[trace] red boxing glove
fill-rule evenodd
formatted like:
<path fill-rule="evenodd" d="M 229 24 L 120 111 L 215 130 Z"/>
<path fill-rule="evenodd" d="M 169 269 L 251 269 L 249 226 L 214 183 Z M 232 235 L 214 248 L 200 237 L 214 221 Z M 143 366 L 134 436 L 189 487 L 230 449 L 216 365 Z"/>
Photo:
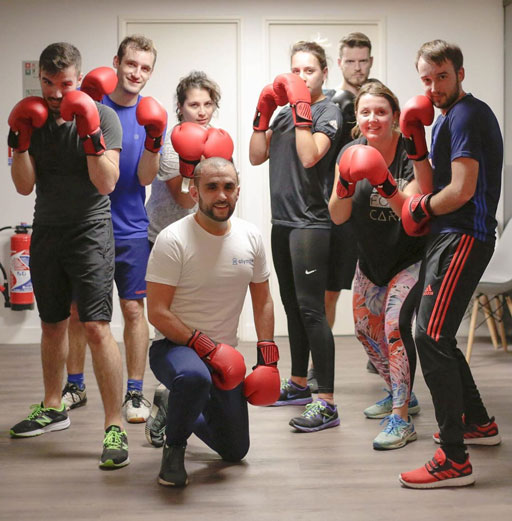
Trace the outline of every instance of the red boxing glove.
<path fill-rule="evenodd" d="M 139 124 L 145 127 L 146 134 L 145 147 L 148 151 L 155 153 L 161 149 L 163 136 L 167 123 L 167 113 L 164 107 L 154 98 L 148 96 L 142 98 L 139 102 L 136 111 L 136 117 Z"/>
<path fill-rule="evenodd" d="M 349 198 L 354 195 L 356 183 L 358 181 L 353 181 L 350 172 L 351 158 L 356 148 L 363 145 L 354 145 L 347 148 L 343 153 L 338 164 L 339 176 L 336 191 L 337 197 L 340 199 Z"/>
<path fill-rule="evenodd" d="M 401 131 L 405 138 L 405 145 L 408 157 L 413 160 L 420 161 L 428 158 L 428 151 L 425 136 L 425 131 L 424 126 L 428 126 L 432 124 L 434 117 L 434 110 L 433 105 L 430 99 L 423 95 L 419 95 L 410 99 L 404 106 L 401 112 L 399 122 Z"/>
<path fill-rule="evenodd" d="M 430 198 L 434 194 L 430 193 L 424 195 L 416 194 L 406 199 L 402 207 L 401 216 L 403 228 L 408 235 L 413 236 L 420 236 L 428 234 L 430 229 L 430 224 L 429 222 L 432 216 L 432 212 L 430 206 Z"/>
<path fill-rule="evenodd" d="M 99 67 L 90 71 L 84 78 L 81 84 L 80 89 L 81 91 L 86 93 L 94 100 L 98 102 L 102 100 L 104 95 L 107 95 L 113 92 L 117 86 L 118 80 L 116 73 L 111 67 Z"/>
<path fill-rule="evenodd" d="M 249 403 L 258 406 L 265 406 L 273 404 L 278 400 L 280 393 L 280 376 L 277 367 L 277 362 L 279 359 L 279 352 L 276 344 L 272 341 L 259 341 L 257 344 L 257 365 L 253 368 L 253 372 L 244 380 L 244 395 Z"/>
<path fill-rule="evenodd" d="M 234 149 L 233 141 L 228 133 L 224 129 L 210 128 L 207 130 L 208 134 L 204 147 L 203 154 L 205 158 L 216 157 L 220 157 L 231 161 Z"/>
<path fill-rule="evenodd" d="M 246 368 L 242 354 L 232 347 L 226 344 L 217 344 L 205 334 L 195 330 L 191 338 L 188 340 L 187 345 L 195 350 L 199 356 L 212 370 L 212 380 L 215 386 L 221 390 L 231 390 L 238 386 L 244 379 Z"/>
<path fill-rule="evenodd" d="M 204 151 L 204 145 L 208 136 L 208 130 L 197 123 L 187 122 L 183 122 L 173 128 L 171 135 L 171 141 L 174 149 L 179 156 L 180 162 L 179 170 L 181 175 L 186 178 L 192 178 L 194 169 L 199 162 Z"/>
<path fill-rule="evenodd" d="M 282 103 L 280 103 L 274 91 L 273 85 L 271 84 L 265 86 L 260 95 L 256 109 L 256 111 L 253 122 L 253 129 L 256 131 L 264 131 L 268 130 L 271 117 L 278 105 L 283 105 L 287 103 L 287 100 Z"/>
<path fill-rule="evenodd" d="M 354 145 L 351 147 L 355 149 L 350 156 L 349 163 L 349 172 L 348 176 L 354 184 L 359 180 L 366 179 L 375 187 L 380 195 L 387 199 L 394 196 L 398 190 L 396 182 L 388 169 L 384 159 L 378 150 L 371 146 L 367 145 Z"/>
<path fill-rule="evenodd" d="M 26 151 L 29 147 L 32 133 L 34 128 L 39 128 L 44 125 L 48 117 L 48 106 L 43 98 L 35 96 L 31 96 L 23 99 L 14 106 L 8 118 L 8 124 L 10 127 L 8 138 L 8 145 L 17 152 L 21 153 Z"/>
<path fill-rule="evenodd" d="M 82 142 L 86 155 L 98 156 L 103 154 L 106 148 L 100 126 L 100 116 L 95 102 L 84 92 L 76 90 L 66 93 L 61 103 L 61 115 L 64 120 L 71 121 L 75 118 L 78 134 Z"/>
<path fill-rule="evenodd" d="M 311 95 L 304 81 L 298 75 L 290 73 L 286 73 L 277 76 L 274 81 L 273 88 L 279 105 L 289 102 L 291 106 L 295 127 L 312 127 L 311 99 Z"/>

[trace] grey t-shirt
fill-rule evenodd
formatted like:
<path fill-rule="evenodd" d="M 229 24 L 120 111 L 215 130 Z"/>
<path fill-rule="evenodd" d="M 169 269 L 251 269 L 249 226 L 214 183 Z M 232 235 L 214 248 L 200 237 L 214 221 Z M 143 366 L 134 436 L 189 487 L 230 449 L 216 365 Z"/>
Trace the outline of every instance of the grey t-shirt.
<path fill-rule="evenodd" d="M 36 198 L 33 222 L 40 225 L 59 226 L 110 218 L 110 200 L 108 195 L 101 195 L 90 180 L 85 152 L 77 132 L 75 121 L 68 122 L 58 125 L 51 114 L 42 129 L 36 129 L 32 136 L 29 152 L 36 162 Z M 96 103 L 100 116 L 100 124 L 107 150 L 122 148 L 122 128 L 116 113 L 109 107 Z"/>
<path fill-rule="evenodd" d="M 298 156 L 296 148 L 295 129 L 291 108 L 287 106 L 277 115 L 271 127 L 273 132 L 270 143 L 270 183 L 272 223 L 295 228 L 317 228 L 330 229 L 332 225 L 328 210 L 328 203 L 333 183 L 335 161 L 340 148 L 342 116 L 338 107 L 327 99 L 312 104 L 313 133 L 322 132 L 331 140 L 331 146 L 323 158 L 310 168 L 304 168 Z"/>

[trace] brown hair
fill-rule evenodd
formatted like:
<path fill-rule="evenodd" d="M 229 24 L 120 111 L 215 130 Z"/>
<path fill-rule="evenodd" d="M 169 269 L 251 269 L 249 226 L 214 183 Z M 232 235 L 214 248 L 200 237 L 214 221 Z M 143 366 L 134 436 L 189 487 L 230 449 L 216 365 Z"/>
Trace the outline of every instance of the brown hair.
<path fill-rule="evenodd" d="M 396 112 L 399 117 L 400 113 L 400 107 L 398 99 L 392 91 L 388 87 L 378 80 L 372 79 L 365 82 L 360 89 L 354 101 L 354 109 L 357 116 L 359 102 L 362 96 L 368 94 L 385 98 L 389 103 L 394 115 Z M 360 134 L 360 130 L 357 121 L 355 126 L 352 130 L 352 137 L 357 138 Z"/>
<path fill-rule="evenodd" d="M 297 41 L 292 47 L 290 53 L 290 57 L 293 57 L 296 53 L 301 52 L 305 52 L 314 55 L 317 59 L 321 67 L 322 71 L 327 67 L 327 59 L 325 51 L 323 47 L 319 44 L 315 42 L 309 41 Z"/>
<path fill-rule="evenodd" d="M 463 57 L 461 49 L 455 44 L 448 43 L 443 40 L 437 39 L 423 44 L 418 51 L 415 63 L 417 69 L 419 60 L 421 57 L 427 62 L 439 65 L 446 61 L 450 61 L 453 65 L 456 73 L 463 67 Z"/>
<path fill-rule="evenodd" d="M 75 66 L 78 74 L 80 73 L 81 67 L 81 55 L 78 49 L 74 45 L 64 42 L 59 42 L 48 45 L 42 52 L 39 59 L 39 69 L 46 71 L 49 75 L 54 75 L 71 66 Z"/>
<path fill-rule="evenodd" d="M 153 42 L 151 39 L 139 34 L 136 34 L 125 37 L 120 44 L 117 52 L 117 56 L 120 64 L 125 54 L 128 47 L 132 47 L 140 51 L 151 52 L 154 57 L 153 68 L 156 61 L 157 56 L 157 52 Z"/>
<path fill-rule="evenodd" d="M 358 32 L 352 32 L 347 35 L 340 40 L 339 45 L 339 57 L 341 58 L 344 47 L 354 48 L 355 47 L 359 47 L 361 48 L 366 47 L 369 49 L 369 53 L 371 54 L 372 46 L 370 39 L 364 33 Z"/>
<path fill-rule="evenodd" d="M 187 97 L 187 91 L 192 88 L 195 88 L 207 91 L 212 101 L 218 110 L 219 106 L 219 102 L 221 97 L 221 93 L 219 85 L 208 77 L 203 71 L 192 71 L 186 76 L 181 78 L 176 88 L 176 96 L 177 106 L 176 110 L 178 121 L 182 122 L 183 118 L 179 108 L 184 105 Z"/>

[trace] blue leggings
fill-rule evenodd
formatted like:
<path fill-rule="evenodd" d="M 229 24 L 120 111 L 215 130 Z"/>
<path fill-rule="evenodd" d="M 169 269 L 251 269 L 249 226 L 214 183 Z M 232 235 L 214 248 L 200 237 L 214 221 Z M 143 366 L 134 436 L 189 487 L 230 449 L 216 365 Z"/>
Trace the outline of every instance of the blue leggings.
<path fill-rule="evenodd" d="M 249 429 L 247 401 L 243 395 L 243 383 L 231 391 L 221 391 L 213 385 L 209 369 L 193 349 L 186 346 L 177 345 L 167 339 L 153 341 L 149 354 L 150 366 L 157 379 L 170 390 L 166 432 L 166 441 L 168 445 L 185 445 L 192 432 L 227 461 L 240 461 L 247 454 L 249 447 Z"/>

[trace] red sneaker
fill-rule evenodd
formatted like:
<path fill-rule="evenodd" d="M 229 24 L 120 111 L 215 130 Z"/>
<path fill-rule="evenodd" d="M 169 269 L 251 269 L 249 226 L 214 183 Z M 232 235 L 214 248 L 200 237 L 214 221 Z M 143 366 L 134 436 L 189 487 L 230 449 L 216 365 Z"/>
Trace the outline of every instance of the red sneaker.
<path fill-rule="evenodd" d="M 399 480 L 402 486 L 409 488 L 415 488 L 419 489 L 464 486 L 470 485 L 475 482 L 475 478 L 472 472 L 472 468 L 468 455 L 464 463 L 459 464 L 447 458 L 443 450 L 439 447 L 431 461 L 427 462 L 424 466 L 409 472 L 399 474 Z"/>
<path fill-rule="evenodd" d="M 488 446 L 500 444 L 501 440 L 497 425 L 493 416 L 487 425 L 478 425 L 476 424 L 464 425 L 465 430 L 464 435 L 464 443 L 467 445 L 488 445 Z M 433 435 L 433 438 L 436 443 L 440 443 L 440 438 L 439 431 Z"/>

